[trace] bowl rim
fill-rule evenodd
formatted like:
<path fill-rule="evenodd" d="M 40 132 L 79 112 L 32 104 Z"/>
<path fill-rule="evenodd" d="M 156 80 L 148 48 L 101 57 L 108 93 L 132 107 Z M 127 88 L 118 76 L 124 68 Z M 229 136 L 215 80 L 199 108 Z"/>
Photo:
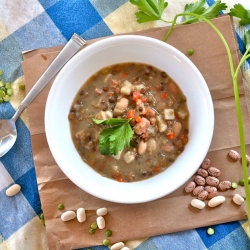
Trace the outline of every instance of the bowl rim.
<path fill-rule="evenodd" d="M 213 134 L 214 126 L 214 115 L 213 104 L 209 89 L 203 77 L 198 69 L 190 59 L 180 51 L 171 45 L 168 44 L 154 38 L 137 35 L 119 35 L 105 38 L 89 45 L 74 56 L 69 61 L 57 75 L 50 89 L 45 108 L 45 132 L 49 147 L 54 158 L 59 167 L 70 180 L 83 190 L 92 195 L 101 199 L 113 202 L 130 204 L 147 202 L 158 199 L 173 192 L 185 183 L 195 172 L 198 168 L 198 162 L 201 163 L 201 158 L 204 158 L 210 146 Z M 84 174 L 91 178 L 93 174 L 97 180 L 102 182 L 104 191 L 101 192 L 93 187 L 93 182 L 88 180 L 83 182 L 76 174 L 77 172 L 70 170 L 64 162 L 66 156 L 62 154 L 59 142 L 55 142 L 53 135 L 56 131 L 55 128 L 51 129 L 51 105 L 55 104 L 54 98 L 55 92 L 60 89 L 61 81 L 66 75 L 71 73 L 71 69 L 83 60 L 87 55 L 91 55 L 97 53 L 96 51 L 115 46 L 119 46 L 133 43 L 140 43 L 142 47 L 146 45 L 156 48 L 165 49 L 173 53 L 176 59 L 186 63 L 195 74 L 196 77 L 201 81 L 207 106 L 206 115 L 210 116 L 209 126 L 204 137 L 206 139 L 206 143 L 201 151 L 202 157 L 199 155 L 199 160 L 195 161 L 196 167 L 193 167 L 189 174 L 181 175 L 181 181 L 173 187 L 168 187 L 168 191 L 162 192 L 155 194 L 155 189 L 150 190 L 149 186 L 154 184 L 153 179 L 162 173 L 146 180 L 129 183 L 122 183 L 100 176 L 100 174 L 89 168 Z M 126 194 L 120 195 L 108 192 L 107 186 L 110 186 L 111 181 L 118 183 L 121 189 L 127 190 Z M 136 196 L 132 193 L 139 185 L 141 192 Z M 160 183 L 158 188 L 164 188 L 163 183 Z M 163 172 L 167 173 L 168 169 Z M 146 184 L 142 184 L 143 181 Z M 141 189 L 145 188 L 144 191 Z"/>

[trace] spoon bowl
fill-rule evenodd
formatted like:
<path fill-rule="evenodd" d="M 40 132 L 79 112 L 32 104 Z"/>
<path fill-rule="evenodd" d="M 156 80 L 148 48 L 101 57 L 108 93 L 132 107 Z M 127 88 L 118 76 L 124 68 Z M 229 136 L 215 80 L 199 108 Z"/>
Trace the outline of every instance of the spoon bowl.
<path fill-rule="evenodd" d="M 16 140 L 17 136 L 17 131 L 15 123 L 18 118 L 21 114 L 37 96 L 49 82 L 75 53 L 83 46 L 87 43 L 85 40 L 76 34 L 75 33 L 63 49 L 47 69 L 33 87 L 21 103 L 16 112 L 12 118 L 8 120 L 0 120 L 0 157 L 6 154 L 13 146 Z"/>

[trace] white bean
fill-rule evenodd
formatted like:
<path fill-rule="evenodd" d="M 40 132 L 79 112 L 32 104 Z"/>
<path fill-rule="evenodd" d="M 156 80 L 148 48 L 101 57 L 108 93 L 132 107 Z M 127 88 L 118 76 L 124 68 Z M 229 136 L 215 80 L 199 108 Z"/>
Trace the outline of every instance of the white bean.
<path fill-rule="evenodd" d="M 99 216 L 103 216 L 107 214 L 107 212 L 108 212 L 106 207 L 101 208 L 97 209 L 96 214 Z"/>
<path fill-rule="evenodd" d="M 86 219 L 86 213 L 84 208 L 78 208 L 77 211 L 76 215 L 77 213 L 77 220 L 81 223 L 85 221 Z"/>
<path fill-rule="evenodd" d="M 65 212 L 61 215 L 61 219 L 64 221 L 68 221 L 74 219 L 76 217 L 76 213 L 73 211 L 67 211 Z"/>
<path fill-rule="evenodd" d="M 21 186 L 17 184 L 15 184 L 11 186 L 6 190 L 6 195 L 9 196 L 13 196 L 17 194 L 21 189 Z"/>
<path fill-rule="evenodd" d="M 191 205 L 196 208 L 201 209 L 203 209 L 205 206 L 206 205 L 205 202 L 202 201 L 198 199 L 194 199 L 191 201 Z"/>
<path fill-rule="evenodd" d="M 244 198 L 238 194 L 235 194 L 233 198 L 233 201 L 238 205 L 242 205 L 244 202 Z"/>
<path fill-rule="evenodd" d="M 126 246 L 123 247 L 119 250 L 129 250 L 131 249 Z"/>
<path fill-rule="evenodd" d="M 215 207 L 225 202 L 225 200 L 226 200 L 224 196 L 217 196 L 215 197 L 210 200 L 209 199 L 208 206 L 211 207 Z"/>
<path fill-rule="evenodd" d="M 123 242 L 118 242 L 114 244 L 113 244 L 110 249 L 111 250 L 120 250 L 125 246 Z"/>
<path fill-rule="evenodd" d="M 99 216 L 99 218 L 98 216 L 96 220 L 98 228 L 101 229 L 105 228 L 105 223 L 106 225 L 105 220 L 102 216 Z"/>
<path fill-rule="evenodd" d="M 147 142 L 144 142 L 142 139 L 139 143 L 138 148 L 138 154 L 141 155 L 145 153 L 147 146 Z"/>

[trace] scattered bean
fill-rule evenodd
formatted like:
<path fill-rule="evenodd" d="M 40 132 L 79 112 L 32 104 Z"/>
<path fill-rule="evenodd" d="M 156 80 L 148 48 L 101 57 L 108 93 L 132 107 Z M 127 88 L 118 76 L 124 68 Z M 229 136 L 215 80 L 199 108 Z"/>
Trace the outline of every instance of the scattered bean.
<path fill-rule="evenodd" d="M 232 185 L 230 181 L 223 181 L 219 183 L 218 188 L 220 191 L 225 191 L 231 188 L 231 184 Z"/>
<path fill-rule="evenodd" d="M 216 191 L 211 191 L 213 192 L 209 192 L 207 197 L 209 200 L 217 196 L 218 196 L 218 192 Z"/>
<path fill-rule="evenodd" d="M 206 169 L 208 169 L 209 168 L 211 163 L 210 159 L 206 158 L 206 160 L 205 158 L 201 165 L 201 168 Z"/>
<path fill-rule="evenodd" d="M 207 231 L 208 236 L 209 235 L 213 235 L 214 233 L 214 229 L 212 228 L 208 228 Z"/>
<path fill-rule="evenodd" d="M 191 202 L 191 205 L 196 208 L 201 209 L 203 209 L 205 206 L 206 205 L 205 202 L 204 202 L 201 200 L 197 199 L 193 199 Z"/>
<path fill-rule="evenodd" d="M 214 187 L 218 186 L 219 182 L 219 179 L 215 177 L 211 176 L 207 176 L 209 177 L 206 177 L 206 183 L 211 186 L 215 186 Z"/>
<path fill-rule="evenodd" d="M 101 229 L 105 228 L 105 220 L 102 216 L 98 216 L 96 220 L 98 228 Z"/>
<path fill-rule="evenodd" d="M 76 213 L 73 211 L 67 211 L 65 212 L 61 215 L 61 219 L 64 221 L 68 221 L 74 219 L 76 217 Z"/>
<path fill-rule="evenodd" d="M 97 209 L 96 214 L 99 216 L 103 216 L 107 214 L 107 208 L 104 207 L 102 208 Z"/>
<path fill-rule="evenodd" d="M 194 188 L 193 193 L 194 196 L 198 196 L 200 192 L 201 193 L 204 189 L 204 186 L 196 186 L 198 187 Z"/>
<path fill-rule="evenodd" d="M 58 206 L 59 211 L 60 210 L 64 209 L 64 204 L 60 203 Z"/>
<path fill-rule="evenodd" d="M 208 170 L 208 172 L 211 176 L 218 177 L 221 175 L 221 171 L 217 168 L 213 167 L 209 167 Z"/>
<path fill-rule="evenodd" d="M 217 196 L 213 198 L 208 202 L 208 206 L 211 207 L 215 207 L 225 202 L 225 200 L 226 200 L 224 196 Z"/>
<path fill-rule="evenodd" d="M 77 220 L 81 223 L 85 221 L 86 219 L 86 213 L 84 208 L 78 208 L 76 213 L 77 215 Z"/>
<path fill-rule="evenodd" d="M 234 189 L 236 189 L 238 186 L 236 182 L 232 182 L 231 187 Z"/>
<path fill-rule="evenodd" d="M 11 197 L 12 196 L 16 195 L 21 189 L 21 186 L 17 184 L 13 184 L 13 185 L 9 187 L 6 191 L 6 195 Z"/>
<path fill-rule="evenodd" d="M 119 250 L 125 246 L 123 242 L 118 242 L 114 244 L 113 244 L 110 249 L 111 250 Z"/>
<path fill-rule="evenodd" d="M 105 239 L 104 238 L 103 243 L 104 246 L 108 246 L 110 244 L 110 240 L 109 239 Z"/>
<path fill-rule="evenodd" d="M 233 150 L 230 150 L 228 153 L 228 154 L 231 158 L 232 159 L 235 161 L 238 161 L 240 159 L 240 155 L 237 151 Z"/>
<path fill-rule="evenodd" d="M 198 197 L 198 199 L 203 201 L 207 199 L 208 195 L 208 192 L 204 190 L 199 193 L 197 199 Z"/>
<path fill-rule="evenodd" d="M 206 178 L 201 177 L 203 176 L 197 175 L 196 174 L 195 179 L 196 184 L 200 186 L 204 186 L 206 182 L 205 179 Z"/>
<path fill-rule="evenodd" d="M 244 198 L 238 194 L 235 194 L 233 198 L 233 200 L 236 204 L 240 206 L 241 205 L 244 203 Z"/>
<path fill-rule="evenodd" d="M 131 249 L 125 246 L 120 249 L 121 250 L 129 250 Z"/>
<path fill-rule="evenodd" d="M 196 183 L 192 181 L 190 182 L 185 186 L 185 190 L 187 193 L 191 193 L 194 189 L 196 187 Z"/>
<path fill-rule="evenodd" d="M 204 178 L 208 176 L 208 171 L 202 168 L 199 168 L 197 172 L 197 174 L 203 177 Z"/>

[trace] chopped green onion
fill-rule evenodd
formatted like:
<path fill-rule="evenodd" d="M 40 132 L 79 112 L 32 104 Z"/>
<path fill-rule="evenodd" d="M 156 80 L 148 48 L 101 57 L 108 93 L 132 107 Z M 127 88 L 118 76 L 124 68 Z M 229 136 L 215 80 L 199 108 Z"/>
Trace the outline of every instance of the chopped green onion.
<path fill-rule="evenodd" d="M 90 234 L 94 234 L 95 233 L 95 229 L 91 228 L 90 227 L 89 232 Z"/>
<path fill-rule="evenodd" d="M 60 210 L 64 209 L 64 204 L 60 203 L 58 206 L 59 211 Z"/>
<path fill-rule="evenodd" d="M 103 243 L 104 246 L 108 246 L 110 244 L 110 240 L 109 239 L 105 239 L 104 238 Z"/>
<path fill-rule="evenodd" d="M 235 189 L 238 187 L 238 184 L 235 182 L 232 182 L 231 186 L 234 190 Z"/>
<path fill-rule="evenodd" d="M 95 230 L 96 228 L 97 230 L 98 224 L 97 226 L 97 222 L 94 222 L 91 224 L 91 228 Z"/>

